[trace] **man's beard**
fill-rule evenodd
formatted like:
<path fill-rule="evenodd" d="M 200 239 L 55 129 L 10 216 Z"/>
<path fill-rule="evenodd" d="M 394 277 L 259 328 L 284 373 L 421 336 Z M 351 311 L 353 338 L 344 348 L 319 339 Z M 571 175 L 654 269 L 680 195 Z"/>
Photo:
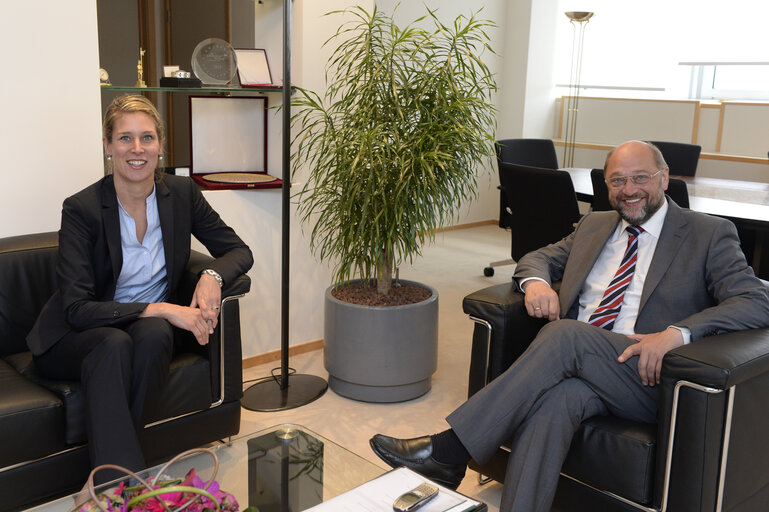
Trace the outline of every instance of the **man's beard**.
<path fill-rule="evenodd" d="M 640 226 L 650 218 L 660 209 L 665 199 L 665 194 L 660 195 L 660 200 L 654 204 L 649 203 L 650 198 L 647 193 L 646 201 L 644 205 L 637 217 L 631 217 L 630 213 L 622 206 L 622 201 L 628 198 L 622 198 L 616 201 L 614 205 L 612 205 L 622 218 L 630 224 L 636 226 Z"/>

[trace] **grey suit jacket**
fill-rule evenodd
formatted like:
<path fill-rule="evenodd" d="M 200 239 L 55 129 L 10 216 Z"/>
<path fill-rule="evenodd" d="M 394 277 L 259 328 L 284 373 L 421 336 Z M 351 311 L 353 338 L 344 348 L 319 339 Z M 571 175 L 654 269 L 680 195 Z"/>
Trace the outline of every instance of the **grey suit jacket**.
<path fill-rule="evenodd" d="M 33 355 L 41 355 L 71 330 L 79 331 L 96 327 L 117 326 L 135 319 L 146 307 L 147 303 L 118 303 L 113 300 L 117 281 L 123 264 L 118 205 L 113 179 L 111 174 L 65 200 L 63 205 L 57 265 L 58 290 L 45 305 L 27 338 L 27 343 Z M 215 259 L 210 265 L 226 282 L 246 272 L 253 263 L 252 253 L 248 247 L 208 204 L 197 186 L 191 179 L 168 175 L 156 181 L 156 196 L 163 240 L 170 302 L 174 302 L 175 292 L 190 255 L 190 237 L 195 236 L 208 250 Z"/>
<path fill-rule="evenodd" d="M 690 329 L 693 341 L 706 336 L 737 330 L 769 326 L 769 295 L 763 283 L 755 277 L 742 252 L 734 225 L 726 220 L 682 209 L 668 199 L 669 207 L 643 289 L 635 332 L 643 334 L 658 332 L 674 325 Z M 562 281 L 559 300 L 562 317 L 577 318 L 579 294 L 588 275 L 608 239 L 620 221 L 618 212 L 592 212 L 583 217 L 572 234 L 561 241 L 525 255 L 518 264 L 514 278 L 539 277 L 549 282 Z"/>

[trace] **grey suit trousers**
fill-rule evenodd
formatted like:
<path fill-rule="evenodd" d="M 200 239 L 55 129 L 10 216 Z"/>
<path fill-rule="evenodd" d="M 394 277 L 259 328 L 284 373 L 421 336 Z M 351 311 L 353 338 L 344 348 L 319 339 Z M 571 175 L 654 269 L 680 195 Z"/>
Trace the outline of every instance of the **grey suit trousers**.
<path fill-rule="evenodd" d="M 659 388 L 643 386 L 637 368 L 638 356 L 621 365 L 616 358 L 635 341 L 627 337 L 574 320 L 562 319 L 546 325 L 524 354 L 506 371 L 450 415 L 447 420 L 474 460 L 483 464 L 500 445 L 512 438 L 512 449 L 508 464 L 500 510 L 504 512 L 546 512 L 550 510 L 561 468 L 574 434 L 582 421 L 592 416 L 609 414 L 637 421 L 656 422 Z"/>

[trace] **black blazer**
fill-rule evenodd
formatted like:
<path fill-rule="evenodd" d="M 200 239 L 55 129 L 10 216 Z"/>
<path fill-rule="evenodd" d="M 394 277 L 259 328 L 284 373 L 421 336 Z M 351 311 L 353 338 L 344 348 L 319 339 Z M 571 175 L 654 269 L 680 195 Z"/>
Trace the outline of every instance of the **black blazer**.
<path fill-rule="evenodd" d="M 42 354 L 73 329 L 79 331 L 102 326 L 118 326 L 135 319 L 146 307 L 148 303 L 118 303 L 113 300 L 117 281 L 122 267 L 122 251 L 119 218 L 119 207 L 111 174 L 65 200 L 63 205 L 57 266 L 58 290 L 45 305 L 27 338 L 27 344 L 34 355 Z M 253 255 L 248 247 L 208 204 L 196 184 L 189 178 L 166 175 L 156 181 L 156 195 L 164 247 L 169 293 L 169 301 L 173 302 L 176 289 L 190 255 L 190 236 L 194 235 L 208 250 L 215 259 L 210 265 L 226 282 L 246 272 L 253 263 Z"/>

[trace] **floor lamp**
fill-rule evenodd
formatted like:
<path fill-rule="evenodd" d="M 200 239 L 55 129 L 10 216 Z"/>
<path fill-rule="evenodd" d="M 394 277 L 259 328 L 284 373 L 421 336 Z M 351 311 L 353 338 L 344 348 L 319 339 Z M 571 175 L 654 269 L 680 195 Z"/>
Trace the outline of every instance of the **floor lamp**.
<path fill-rule="evenodd" d="M 291 81 L 291 0 L 283 0 L 283 59 L 282 124 L 282 229 L 281 288 L 281 365 L 280 374 L 263 379 L 245 390 L 241 402 L 244 408 L 255 411 L 272 412 L 295 408 L 314 401 L 326 392 L 328 385 L 324 379 L 315 375 L 290 374 L 288 362 L 289 352 L 289 288 L 290 276 L 289 272 L 290 240 L 290 178 L 291 174 L 290 157 Z"/>
<path fill-rule="evenodd" d="M 583 50 L 584 32 L 586 25 L 593 16 L 594 12 L 570 11 L 565 13 L 573 27 L 573 39 L 569 87 L 569 93 L 567 97 L 563 167 L 573 167 L 576 131 L 580 90 L 580 80 Z"/>

